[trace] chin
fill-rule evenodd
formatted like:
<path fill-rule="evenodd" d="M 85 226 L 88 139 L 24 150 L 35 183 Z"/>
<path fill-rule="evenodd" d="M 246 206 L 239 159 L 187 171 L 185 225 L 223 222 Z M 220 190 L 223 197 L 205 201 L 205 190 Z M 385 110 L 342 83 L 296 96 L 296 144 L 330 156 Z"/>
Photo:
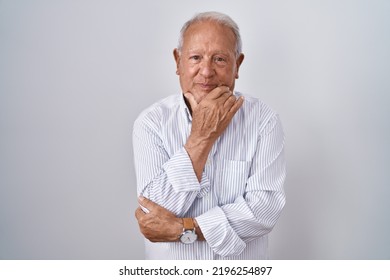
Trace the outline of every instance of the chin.
<path fill-rule="evenodd" d="M 196 101 L 198 102 L 196 103 L 199 103 L 207 96 L 210 91 L 198 91 L 192 94 L 194 95 Z"/>

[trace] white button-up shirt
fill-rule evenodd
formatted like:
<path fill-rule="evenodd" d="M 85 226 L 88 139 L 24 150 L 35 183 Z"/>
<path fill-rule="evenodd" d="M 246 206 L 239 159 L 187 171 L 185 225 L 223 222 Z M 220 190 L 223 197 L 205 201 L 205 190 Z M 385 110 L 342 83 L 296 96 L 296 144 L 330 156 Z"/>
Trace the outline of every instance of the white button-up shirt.
<path fill-rule="evenodd" d="M 168 242 L 152 243 L 146 240 L 146 258 L 154 259 L 267 259 L 267 235 L 273 228 L 285 203 L 285 194 L 283 188 L 286 171 L 284 152 L 284 135 L 278 115 L 265 104 L 253 97 L 245 96 L 244 103 L 235 115 L 227 128 L 214 144 L 209 154 L 202 176 L 201 182 L 198 181 L 190 159 L 184 147 L 191 130 L 192 119 L 182 94 L 167 97 L 143 111 L 134 123 L 133 134 L 134 156 L 136 170 L 138 195 L 142 195 L 171 211 L 179 217 L 195 217 L 207 241 L 197 241 L 192 244 L 183 244 L 179 242 Z M 235 91 L 237 97 L 243 95 Z"/>

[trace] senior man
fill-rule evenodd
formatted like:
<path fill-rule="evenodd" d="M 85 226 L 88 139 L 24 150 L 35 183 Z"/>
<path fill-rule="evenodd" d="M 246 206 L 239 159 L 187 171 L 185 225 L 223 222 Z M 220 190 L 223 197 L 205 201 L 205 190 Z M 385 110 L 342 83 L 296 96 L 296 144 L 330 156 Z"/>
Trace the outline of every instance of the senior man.
<path fill-rule="evenodd" d="M 173 51 L 182 92 L 163 99 L 142 112 L 135 122 L 133 130 L 133 140 L 138 192 L 140 205 L 135 214 L 146 243 L 146 259 L 267 259 L 268 236 L 274 226 L 285 203 L 283 185 L 285 177 L 284 136 L 278 115 L 266 105 L 257 99 L 234 91 L 235 81 L 239 76 L 239 69 L 244 59 L 241 49 L 241 39 L 238 26 L 229 16 L 215 12 L 199 13 L 183 25 L 181 30 L 178 47 Z"/>

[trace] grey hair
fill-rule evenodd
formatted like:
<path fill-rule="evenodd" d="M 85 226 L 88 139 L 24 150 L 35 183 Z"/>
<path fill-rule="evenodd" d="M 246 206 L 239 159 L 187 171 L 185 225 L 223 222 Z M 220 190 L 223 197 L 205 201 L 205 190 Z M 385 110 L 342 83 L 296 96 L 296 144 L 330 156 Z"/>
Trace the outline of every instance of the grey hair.
<path fill-rule="evenodd" d="M 180 53 L 183 45 L 184 37 L 185 33 L 190 26 L 195 23 L 205 21 L 214 21 L 223 25 L 231 29 L 235 35 L 236 43 L 236 55 L 237 57 L 241 54 L 242 50 L 242 44 L 241 37 L 238 25 L 227 15 L 222 13 L 216 12 L 206 12 L 202 13 L 198 13 L 185 23 L 181 29 L 178 42 L 178 46 L 177 48 Z"/>

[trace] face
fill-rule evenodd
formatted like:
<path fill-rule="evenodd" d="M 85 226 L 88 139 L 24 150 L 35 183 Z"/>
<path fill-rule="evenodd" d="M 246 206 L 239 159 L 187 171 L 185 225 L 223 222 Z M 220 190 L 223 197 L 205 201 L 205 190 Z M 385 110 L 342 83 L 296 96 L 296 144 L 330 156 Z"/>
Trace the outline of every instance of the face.
<path fill-rule="evenodd" d="M 239 68 L 244 58 L 243 53 L 236 57 L 236 43 L 233 31 L 227 27 L 212 21 L 203 21 L 191 25 L 184 34 L 182 49 L 180 53 L 176 48 L 174 52 L 177 68 L 177 73 L 180 78 L 180 83 L 183 93 L 191 92 L 198 103 L 211 91 L 215 88 L 222 85 L 228 86 L 232 92 L 234 89 L 235 81 L 238 77 Z"/>

